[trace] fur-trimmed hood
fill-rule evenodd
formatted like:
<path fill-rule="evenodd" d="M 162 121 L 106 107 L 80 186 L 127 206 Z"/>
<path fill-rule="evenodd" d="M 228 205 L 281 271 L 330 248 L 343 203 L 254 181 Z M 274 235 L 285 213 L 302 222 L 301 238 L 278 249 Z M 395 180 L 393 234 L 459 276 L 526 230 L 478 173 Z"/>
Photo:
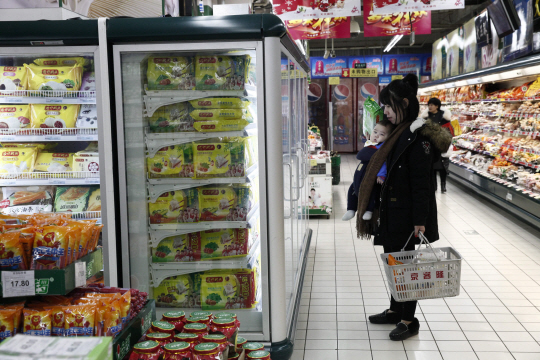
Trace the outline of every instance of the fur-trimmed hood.
<path fill-rule="evenodd" d="M 451 121 L 451 111 L 442 107 L 438 110 L 442 113 L 442 118 L 447 121 Z M 430 111 L 426 110 L 421 114 L 420 118 L 427 119 Z"/>
<path fill-rule="evenodd" d="M 410 130 L 413 134 L 415 131 L 419 131 L 421 135 L 427 137 L 431 142 L 434 147 L 442 153 L 446 153 L 452 142 L 452 137 L 449 131 L 442 128 L 439 124 L 435 123 L 430 120 L 426 118 L 420 117 L 415 120 L 410 126 Z"/>

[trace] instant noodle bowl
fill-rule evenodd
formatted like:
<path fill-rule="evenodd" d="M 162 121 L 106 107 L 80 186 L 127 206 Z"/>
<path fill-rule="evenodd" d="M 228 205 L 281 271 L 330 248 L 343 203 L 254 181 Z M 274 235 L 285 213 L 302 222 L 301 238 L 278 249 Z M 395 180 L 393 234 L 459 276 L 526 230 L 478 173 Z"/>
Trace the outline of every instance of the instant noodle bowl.
<path fill-rule="evenodd" d="M 157 360 L 162 356 L 161 351 L 160 344 L 155 341 L 145 341 L 135 344 L 135 345 L 131 354 L 128 360 Z"/>
<path fill-rule="evenodd" d="M 199 90 L 244 90 L 245 80 L 247 76 L 247 68 L 250 58 L 248 55 L 242 56 L 231 56 L 218 55 L 214 56 L 195 56 L 195 67 L 196 89 Z"/>
<path fill-rule="evenodd" d="M 184 193 L 181 189 L 177 191 L 173 191 L 167 192 L 159 196 L 155 203 L 149 203 L 150 224 L 172 223 L 179 223 L 179 217 L 182 210 L 185 210 L 185 199 Z"/>
<path fill-rule="evenodd" d="M 30 109 L 30 105 L 0 105 L 0 129 L 15 129 L 28 128 L 30 123 L 31 114 Z M 3 147 L 6 144 L 2 144 Z"/>
<path fill-rule="evenodd" d="M 25 255 L 23 248 L 23 246 L 19 240 L 20 236 L 19 232 L 13 232 L 9 233 L 0 234 L 0 270 L 25 270 L 29 268 Z"/>
<path fill-rule="evenodd" d="M 249 354 L 253 352 L 258 351 L 264 350 L 264 345 L 260 343 L 252 342 L 251 342 L 243 345 L 242 348 L 245 352 L 245 354 L 249 356 Z"/>
<path fill-rule="evenodd" d="M 175 326 L 165 321 L 153 321 L 151 325 L 149 332 L 152 333 L 166 333 L 171 335 L 171 337 L 175 335 L 176 334 L 175 330 Z"/>
<path fill-rule="evenodd" d="M 226 359 L 228 358 L 229 348 L 229 342 L 226 336 L 222 334 L 207 334 L 209 335 L 204 335 L 202 338 L 202 343 L 215 343 L 219 345 L 219 348 L 220 352 L 224 353 Z"/>
<path fill-rule="evenodd" d="M 170 105 L 163 106 L 157 109 L 149 119 L 149 125 L 150 131 L 155 133 L 172 132 L 185 132 L 194 131 L 193 124 L 194 120 L 190 115 L 190 108 L 188 102 L 183 102 Z"/>
<path fill-rule="evenodd" d="M 73 155 L 72 153 L 58 153 L 40 152 L 37 156 L 36 162 L 34 166 L 34 172 L 44 172 L 59 173 L 70 172 L 72 171 Z"/>
<path fill-rule="evenodd" d="M 186 342 L 190 344 L 191 349 L 193 349 L 195 345 L 199 344 L 200 340 L 199 335 L 192 333 L 179 333 L 181 334 L 177 334 L 174 338 L 175 341 Z"/>
<path fill-rule="evenodd" d="M 150 340 L 158 342 L 160 344 L 161 350 L 166 345 L 172 342 L 173 340 L 173 335 L 169 333 L 165 333 L 160 332 L 156 333 L 150 333 L 146 334 L 146 340 Z M 160 352 L 163 353 L 163 351 Z"/>
<path fill-rule="evenodd" d="M 18 147 L 16 148 L 6 148 L 0 150 L 1 157 L 0 160 L 0 177 L 3 175 L 17 175 L 23 173 L 32 172 L 37 154 L 37 148 L 27 147 Z"/>
<path fill-rule="evenodd" d="M 201 340 L 204 335 L 208 334 L 208 329 L 206 325 L 205 324 L 197 323 L 192 323 L 190 324 L 186 324 L 183 329 L 184 333 L 193 334 L 197 335 L 199 337 L 199 341 Z"/>
<path fill-rule="evenodd" d="M 32 269 L 63 269 L 67 263 L 69 234 L 70 230 L 68 227 L 62 226 L 44 226 L 46 227 L 36 229 L 36 234 L 34 242 L 33 257 Z"/>
<path fill-rule="evenodd" d="M 270 354 L 268 351 L 260 350 L 259 351 L 255 351 L 251 352 L 247 355 L 247 359 L 254 360 L 270 360 Z"/>
<path fill-rule="evenodd" d="M 15 321 L 15 317 L 17 310 L 13 309 L 4 309 L 0 311 L 0 341 L 10 337 L 14 336 L 15 326 L 14 327 Z"/>
<path fill-rule="evenodd" d="M 64 307 L 65 321 L 65 336 L 93 336 L 94 329 L 95 323 L 95 305 L 84 305 L 80 306 L 74 305 Z"/>
<path fill-rule="evenodd" d="M 174 326 L 176 331 L 180 333 L 183 329 L 185 322 L 185 315 L 184 311 L 170 311 L 163 314 L 161 321 L 165 321 L 169 323 Z"/>
<path fill-rule="evenodd" d="M 195 100 L 190 100 L 189 102 L 193 108 L 198 109 L 243 109 L 248 107 L 251 103 L 246 99 L 239 98 L 233 97 L 218 97 L 216 98 L 203 98 Z"/>
<path fill-rule="evenodd" d="M 55 91 L 63 92 L 68 91 L 77 91 L 80 89 L 82 78 L 82 68 L 80 65 L 66 66 L 41 66 L 33 64 L 30 65 L 26 65 L 28 80 L 28 90 Z"/>
<path fill-rule="evenodd" d="M 218 344 L 209 342 L 211 343 L 202 343 L 195 346 L 193 352 L 194 360 L 222 360 L 222 353 Z"/>
<path fill-rule="evenodd" d="M 23 332 L 25 335 L 40 336 L 51 336 L 52 325 L 51 320 L 51 310 L 40 310 L 24 309 L 24 319 Z"/>
<path fill-rule="evenodd" d="M 79 111 L 80 105 L 68 104 L 64 105 L 31 104 L 31 128 L 55 129 L 75 128 Z"/>
<path fill-rule="evenodd" d="M 164 346 L 164 355 L 163 360 L 192 360 L 192 353 L 190 344 L 186 342 L 174 342 Z"/>
<path fill-rule="evenodd" d="M 0 66 L 0 87 L 1 95 L 12 95 L 11 91 L 15 92 L 21 90 L 27 90 L 27 77 L 26 68 L 23 66 Z"/>
<path fill-rule="evenodd" d="M 148 90 L 194 90 L 195 84 L 193 73 L 192 57 L 185 57 L 162 55 L 164 56 L 152 56 L 148 58 L 147 74 L 148 86 Z"/>
<path fill-rule="evenodd" d="M 150 177 L 179 177 L 184 161 L 184 145 L 173 145 L 171 146 L 163 147 L 156 152 L 155 156 L 151 158 L 147 158 L 147 166 Z"/>

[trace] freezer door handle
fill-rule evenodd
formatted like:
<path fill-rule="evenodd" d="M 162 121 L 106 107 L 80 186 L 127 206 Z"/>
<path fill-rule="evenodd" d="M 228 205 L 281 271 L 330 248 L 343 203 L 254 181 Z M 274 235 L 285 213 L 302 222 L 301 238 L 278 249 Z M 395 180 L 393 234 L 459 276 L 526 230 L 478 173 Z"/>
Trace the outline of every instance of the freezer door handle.
<path fill-rule="evenodd" d="M 289 200 L 285 195 L 285 191 L 284 194 L 284 200 L 289 202 L 289 211 L 288 216 L 285 207 L 284 210 L 284 219 L 288 219 L 292 218 L 292 201 L 290 198 L 292 198 L 292 171 L 292 167 L 290 163 L 284 161 L 283 165 L 288 167 L 289 168 Z M 286 156 L 285 154 L 284 157 Z"/>
<path fill-rule="evenodd" d="M 296 158 L 297 162 L 296 167 L 295 165 L 296 175 L 296 186 L 292 188 L 297 191 L 296 192 L 296 196 L 294 199 L 292 193 L 292 189 L 291 192 L 291 201 L 297 201 L 299 200 L 301 196 L 301 192 L 299 190 L 304 186 L 300 187 L 300 170 L 301 160 L 299 155 L 298 157 L 298 152 L 295 152 L 294 157 Z"/>

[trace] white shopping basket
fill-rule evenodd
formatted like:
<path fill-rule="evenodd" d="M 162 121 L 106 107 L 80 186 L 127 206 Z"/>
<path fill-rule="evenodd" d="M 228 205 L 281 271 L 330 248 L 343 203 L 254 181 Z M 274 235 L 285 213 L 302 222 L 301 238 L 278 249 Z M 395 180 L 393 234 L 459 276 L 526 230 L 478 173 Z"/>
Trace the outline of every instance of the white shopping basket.
<path fill-rule="evenodd" d="M 448 297 L 453 297 L 459 295 L 460 289 L 461 265 L 462 256 L 451 247 L 432 248 L 428 240 L 423 234 L 419 233 L 421 242 L 418 250 L 405 251 L 390 253 L 384 253 L 380 255 L 383 261 L 389 287 L 392 295 L 397 302 Z M 400 261 L 404 265 L 388 265 L 388 255 L 394 256 L 395 260 Z M 413 232 L 404 246 L 404 249 L 412 238 Z M 426 245 L 425 250 L 419 250 L 422 244 Z"/>

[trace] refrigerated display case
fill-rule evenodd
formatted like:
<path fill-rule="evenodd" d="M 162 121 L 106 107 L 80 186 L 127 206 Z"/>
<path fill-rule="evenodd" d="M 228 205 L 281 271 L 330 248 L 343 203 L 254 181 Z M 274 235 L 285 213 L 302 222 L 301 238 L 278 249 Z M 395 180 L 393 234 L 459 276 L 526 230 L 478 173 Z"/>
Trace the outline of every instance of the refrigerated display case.
<path fill-rule="evenodd" d="M 291 356 L 303 276 L 311 233 L 306 212 L 301 205 L 308 197 L 307 86 L 307 64 L 300 50 L 288 36 L 282 22 L 272 14 L 212 18 L 110 19 L 107 32 L 113 51 L 118 144 L 119 190 L 123 285 L 146 291 L 156 299 L 158 316 L 172 308 L 181 309 L 189 313 L 198 309 L 216 311 L 231 309 L 236 312 L 247 339 L 264 342 L 273 351 L 272 359 L 287 359 Z"/>
<path fill-rule="evenodd" d="M 2 214 L 31 214 L 43 212 L 70 212 L 73 219 L 92 219 L 103 223 L 102 237 L 105 284 L 117 286 L 114 210 L 114 193 L 107 50 L 100 46 L 99 29 L 105 30 L 106 24 L 105 19 L 79 21 L 58 21 L 34 22 L 2 22 L 3 27 L 14 30 L 3 32 L 0 38 L 0 178 L 1 195 L 0 210 Z"/>

